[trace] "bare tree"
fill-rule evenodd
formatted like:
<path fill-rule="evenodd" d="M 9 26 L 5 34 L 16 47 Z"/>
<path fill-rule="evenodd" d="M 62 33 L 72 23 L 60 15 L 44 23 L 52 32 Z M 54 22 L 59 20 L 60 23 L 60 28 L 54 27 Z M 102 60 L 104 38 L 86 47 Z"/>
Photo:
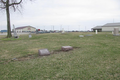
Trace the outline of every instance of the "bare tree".
<path fill-rule="evenodd" d="M 15 11 L 20 9 L 18 8 L 23 6 L 22 5 L 23 0 L 0 0 L 0 7 L 1 9 L 5 9 L 6 10 L 7 22 L 7 38 L 8 38 L 12 37 L 11 32 L 10 18 L 10 8 L 11 8 Z M 33 0 L 29 0 L 31 1 Z"/>

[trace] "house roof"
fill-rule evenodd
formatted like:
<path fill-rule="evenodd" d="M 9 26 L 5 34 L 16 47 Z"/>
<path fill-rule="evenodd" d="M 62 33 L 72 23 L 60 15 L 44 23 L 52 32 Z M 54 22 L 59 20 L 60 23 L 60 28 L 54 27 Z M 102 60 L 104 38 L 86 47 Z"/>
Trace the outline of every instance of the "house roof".
<path fill-rule="evenodd" d="M 35 28 L 31 26 L 25 26 L 21 27 L 18 27 L 14 29 L 22 29 L 28 27 L 30 27 Z"/>
<path fill-rule="evenodd" d="M 103 27 L 120 27 L 120 23 L 108 23 L 102 26 Z"/>
<path fill-rule="evenodd" d="M 97 26 L 93 28 L 91 29 L 102 29 L 102 26 Z"/>

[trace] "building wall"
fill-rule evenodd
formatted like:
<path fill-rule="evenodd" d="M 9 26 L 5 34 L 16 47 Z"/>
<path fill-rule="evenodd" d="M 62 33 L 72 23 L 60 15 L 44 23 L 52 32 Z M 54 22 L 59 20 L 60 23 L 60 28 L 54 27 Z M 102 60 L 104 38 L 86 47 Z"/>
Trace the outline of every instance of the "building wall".
<path fill-rule="evenodd" d="M 22 31 L 36 31 L 36 28 L 30 27 L 25 27 L 27 28 L 23 28 Z"/>
<path fill-rule="evenodd" d="M 93 33 L 94 32 L 97 30 L 98 32 L 102 32 L 102 29 L 97 29 L 93 29 Z"/>
<path fill-rule="evenodd" d="M 102 31 L 113 31 L 115 27 L 102 27 Z M 119 29 L 120 31 L 120 26 Z"/>
<path fill-rule="evenodd" d="M 35 32 L 36 30 L 36 28 L 32 27 L 26 27 L 22 29 L 16 29 L 16 32 Z"/>
<path fill-rule="evenodd" d="M 18 33 L 22 33 L 22 29 L 16 29 L 17 34 Z"/>

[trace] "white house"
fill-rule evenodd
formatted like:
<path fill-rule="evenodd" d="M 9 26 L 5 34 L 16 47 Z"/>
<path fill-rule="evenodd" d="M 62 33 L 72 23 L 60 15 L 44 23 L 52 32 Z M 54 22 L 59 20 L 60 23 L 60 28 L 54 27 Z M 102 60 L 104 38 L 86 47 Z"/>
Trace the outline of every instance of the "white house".
<path fill-rule="evenodd" d="M 95 32 L 96 29 L 98 32 L 102 32 L 102 26 L 97 26 L 91 29 L 91 30 Z"/>
<path fill-rule="evenodd" d="M 26 32 L 35 32 L 36 30 L 36 28 L 31 26 L 22 26 L 24 27 L 19 27 L 15 28 L 15 29 L 17 33 Z M 14 31 L 14 30 L 13 29 L 13 31 Z"/>
<path fill-rule="evenodd" d="M 113 31 L 115 27 L 118 27 L 120 31 L 120 23 L 108 23 L 102 26 L 102 31 Z"/>

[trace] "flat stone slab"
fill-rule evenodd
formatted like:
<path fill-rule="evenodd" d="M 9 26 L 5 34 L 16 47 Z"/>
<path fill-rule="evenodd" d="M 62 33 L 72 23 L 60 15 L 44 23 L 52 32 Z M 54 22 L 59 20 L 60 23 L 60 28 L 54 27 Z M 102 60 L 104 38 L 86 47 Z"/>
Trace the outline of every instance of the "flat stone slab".
<path fill-rule="evenodd" d="M 46 56 L 50 55 L 50 51 L 49 53 L 48 49 L 39 49 L 38 52 L 39 55 L 42 56 Z"/>
<path fill-rule="evenodd" d="M 113 36 L 120 36 L 120 34 L 113 34 Z"/>
<path fill-rule="evenodd" d="M 73 49 L 73 47 L 71 46 L 62 46 L 61 49 L 63 51 L 68 51 Z"/>
<path fill-rule="evenodd" d="M 85 36 L 94 36 L 92 34 L 88 34 Z"/>
<path fill-rule="evenodd" d="M 79 37 L 84 37 L 84 35 L 79 35 Z"/>
<path fill-rule="evenodd" d="M 29 34 L 29 38 L 31 38 L 33 36 Z"/>

